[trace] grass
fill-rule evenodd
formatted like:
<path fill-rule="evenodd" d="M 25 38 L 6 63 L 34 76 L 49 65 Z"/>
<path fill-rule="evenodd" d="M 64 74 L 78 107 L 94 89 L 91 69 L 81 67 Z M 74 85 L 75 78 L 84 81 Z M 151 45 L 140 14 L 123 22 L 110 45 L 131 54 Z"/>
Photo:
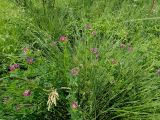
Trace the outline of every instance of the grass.
<path fill-rule="evenodd" d="M 159 51 L 160 47 L 159 42 L 160 30 L 159 15 L 160 17 L 159 6 L 159 1 L 152 6 L 152 1 L 140 0 L 98 0 L 100 1 L 92 0 L 38 0 L 15 0 L 15 2 L 7 0 L 6 1 L 0 0 L 0 26 L 1 24 L 0 33 L 0 67 L 0 118 L 6 120 L 35 120 L 40 119 L 49 120 L 53 119 L 62 120 L 136 120 L 158 120 L 160 116 L 160 93 L 159 85 L 160 75 L 160 61 Z M 10 68 L 17 63 L 20 67 L 13 70 Z M 51 109 L 48 110 L 47 101 L 52 104 Z"/>

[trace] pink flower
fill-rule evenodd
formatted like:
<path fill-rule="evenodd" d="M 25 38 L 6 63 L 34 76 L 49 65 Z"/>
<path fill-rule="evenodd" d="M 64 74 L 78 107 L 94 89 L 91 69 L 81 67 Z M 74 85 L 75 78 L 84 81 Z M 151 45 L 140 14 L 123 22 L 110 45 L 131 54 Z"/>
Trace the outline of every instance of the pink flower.
<path fill-rule="evenodd" d="M 80 68 L 76 67 L 74 68 L 70 71 L 71 75 L 76 76 L 79 74 L 79 69 Z"/>
<path fill-rule="evenodd" d="M 31 95 L 31 91 L 30 90 L 26 90 L 23 92 L 23 96 L 30 96 Z"/>
<path fill-rule="evenodd" d="M 19 68 L 19 64 L 14 64 L 9 67 L 10 71 L 14 71 L 14 70 Z"/>
<path fill-rule="evenodd" d="M 74 101 L 74 103 L 73 101 L 71 105 L 72 109 L 77 109 L 78 107 L 78 103 Z"/>
<path fill-rule="evenodd" d="M 30 64 L 34 64 L 32 63 L 36 60 L 33 58 L 27 57 L 27 63 Z"/>
<path fill-rule="evenodd" d="M 59 40 L 62 42 L 63 42 L 67 41 L 67 37 L 65 36 L 61 36 Z"/>
<path fill-rule="evenodd" d="M 9 67 L 10 71 L 14 71 L 15 69 L 14 65 L 12 65 Z"/>
<path fill-rule="evenodd" d="M 92 53 L 97 54 L 98 52 L 98 48 L 92 48 L 91 51 Z"/>
<path fill-rule="evenodd" d="M 19 64 L 13 64 L 15 68 L 19 68 Z"/>
<path fill-rule="evenodd" d="M 29 48 L 23 48 L 23 51 L 26 55 L 29 51 Z"/>

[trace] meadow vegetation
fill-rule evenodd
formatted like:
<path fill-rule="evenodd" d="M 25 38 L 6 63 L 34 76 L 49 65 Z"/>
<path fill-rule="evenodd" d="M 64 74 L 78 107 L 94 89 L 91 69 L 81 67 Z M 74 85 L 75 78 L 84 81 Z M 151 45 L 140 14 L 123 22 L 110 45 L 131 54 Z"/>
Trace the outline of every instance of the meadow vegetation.
<path fill-rule="evenodd" d="M 159 8 L 160 2 L 157 0 L 0 0 L 0 120 L 159 120 L 160 116 L 160 16 L 160 12 Z"/>

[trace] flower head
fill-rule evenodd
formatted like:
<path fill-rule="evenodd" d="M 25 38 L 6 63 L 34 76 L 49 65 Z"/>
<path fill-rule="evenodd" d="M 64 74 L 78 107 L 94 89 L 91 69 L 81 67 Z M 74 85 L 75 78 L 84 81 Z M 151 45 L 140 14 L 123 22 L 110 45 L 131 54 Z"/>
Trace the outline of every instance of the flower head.
<path fill-rule="evenodd" d="M 71 69 L 70 73 L 72 74 L 70 75 L 77 76 L 79 73 L 79 68 L 78 67 L 74 67 L 76 68 Z"/>
<path fill-rule="evenodd" d="M 30 90 L 26 90 L 23 92 L 23 96 L 30 96 L 31 95 L 31 91 Z"/>
<path fill-rule="evenodd" d="M 34 64 L 32 63 L 36 60 L 33 58 L 27 57 L 27 63 L 30 64 Z"/>
<path fill-rule="evenodd" d="M 74 101 L 73 101 L 71 105 L 72 109 L 77 109 L 78 107 L 78 103 Z"/>
<path fill-rule="evenodd" d="M 23 48 L 23 53 L 26 54 L 29 52 L 29 48 Z"/>
<path fill-rule="evenodd" d="M 67 37 L 66 36 L 62 36 L 58 39 L 62 42 L 63 42 L 67 41 Z"/>
<path fill-rule="evenodd" d="M 19 68 L 19 64 L 14 64 L 9 67 L 10 71 L 14 71 L 14 70 Z"/>
<path fill-rule="evenodd" d="M 14 66 L 15 68 L 19 68 L 19 64 L 14 64 Z"/>
<path fill-rule="evenodd" d="M 98 52 L 98 48 L 92 48 L 91 51 L 92 53 L 97 54 Z"/>
<path fill-rule="evenodd" d="M 12 65 L 9 67 L 10 71 L 14 71 L 15 69 L 14 65 Z"/>

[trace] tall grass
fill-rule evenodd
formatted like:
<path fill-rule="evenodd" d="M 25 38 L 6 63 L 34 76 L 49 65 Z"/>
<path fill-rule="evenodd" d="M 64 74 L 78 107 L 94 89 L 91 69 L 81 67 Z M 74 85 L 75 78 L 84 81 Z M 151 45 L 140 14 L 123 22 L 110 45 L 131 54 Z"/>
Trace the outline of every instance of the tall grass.
<path fill-rule="evenodd" d="M 47 119 L 65 120 L 69 119 L 76 120 L 114 120 L 118 119 L 135 120 L 148 120 L 152 119 L 158 120 L 160 116 L 159 111 L 160 105 L 159 90 L 159 73 L 157 72 L 160 67 L 159 60 L 160 59 L 159 52 L 160 47 L 159 42 L 159 19 L 145 19 L 148 18 L 159 17 L 160 14 L 157 6 L 154 8 L 156 12 L 150 13 L 151 1 L 121 0 L 61 0 L 15 0 L 22 8 L 18 8 L 26 11 L 21 14 L 31 19 L 31 21 L 23 20 L 20 24 L 23 29 L 16 29 L 15 34 L 19 36 L 14 38 L 20 40 L 16 43 L 22 42 L 24 46 L 18 45 L 19 47 L 15 53 L 18 59 L 14 58 L 9 63 L 17 62 L 27 70 L 18 69 L 15 73 L 3 74 L 1 83 L 2 89 L 2 99 L 6 96 L 13 96 L 7 105 L 2 104 L 4 108 L 1 113 L 2 118 L 11 119 Z M 50 111 L 47 110 L 47 97 L 52 88 L 56 89 L 60 97 L 56 106 L 52 107 Z M 24 57 L 21 53 L 21 48 L 26 47 L 26 43 L 31 51 L 28 56 L 36 58 L 35 64 L 31 65 L 26 64 Z M 33 93 L 31 97 L 24 99 L 21 95 L 22 90 L 30 88 Z M 18 112 L 14 113 L 12 107 L 18 104 L 23 104 Z M 20 28 L 18 23 L 20 19 L 16 20 L 16 25 L 11 25 Z M 60 36 L 67 36 L 63 43 Z M 27 103 L 32 105 L 28 107 L 24 106 Z M 79 105 L 74 108 L 73 103 Z M 12 48 L 8 52 L 13 53 Z M 3 60 L 8 59 L 4 55 Z M 1 46 L 5 48 L 8 44 Z M 25 80 L 21 81 L 17 77 Z M 10 82 L 10 78 L 15 80 Z M 16 100 L 11 102 L 12 98 Z M 17 84 L 21 85 L 17 88 Z M 21 30 L 26 32 L 24 34 Z"/>

